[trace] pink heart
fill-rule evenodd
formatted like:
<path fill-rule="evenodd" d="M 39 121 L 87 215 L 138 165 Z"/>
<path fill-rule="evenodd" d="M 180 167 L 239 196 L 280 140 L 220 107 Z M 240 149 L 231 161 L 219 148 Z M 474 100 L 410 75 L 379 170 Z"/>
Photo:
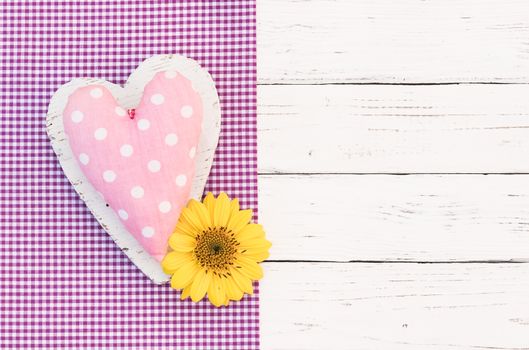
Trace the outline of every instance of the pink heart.
<path fill-rule="evenodd" d="M 72 152 L 85 176 L 119 217 L 125 227 L 148 252 L 159 261 L 166 254 L 167 240 L 177 222 L 181 210 L 189 198 L 195 167 L 194 159 L 200 138 L 203 113 L 201 97 L 193 88 L 191 82 L 182 75 L 174 71 L 157 72 L 150 82 L 145 85 L 143 97 L 135 110 L 126 110 L 120 106 L 111 92 L 104 85 L 94 84 L 76 89 L 70 96 L 63 114 L 64 127 Z"/>

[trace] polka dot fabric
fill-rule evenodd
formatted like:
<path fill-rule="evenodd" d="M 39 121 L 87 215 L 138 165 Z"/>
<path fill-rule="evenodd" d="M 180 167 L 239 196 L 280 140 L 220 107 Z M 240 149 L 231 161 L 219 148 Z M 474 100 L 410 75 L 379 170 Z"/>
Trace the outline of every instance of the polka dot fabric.
<path fill-rule="evenodd" d="M 217 194 L 222 190 L 239 199 L 243 208 L 257 208 L 255 1 L 225 1 L 69 0 L 59 1 L 37 0 L 2 0 L 0 4 L 0 44 L 0 90 L 0 149 L 0 178 L 2 182 L 0 216 L 0 349 L 66 349 L 70 350 L 91 349 L 142 350 L 165 349 L 192 350 L 255 350 L 259 348 L 259 284 L 254 285 L 254 294 L 226 308 L 216 308 L 206 301 L 195 304 L 188 300 L 179 300 L 180 293 L 167 286 L 152 283 L 117 246 L 86 207 L 65 176 L 46 134 L 46 116 L 49 100 L 58 88 L 73 78 L 94 77 L 123 85 L 132 71 L 149 56 L 160 54 L 181 54 L 198 61 L 213 77 L 219 94 L 222 112 L 222 130 L 206 189 Z M 168 143 L 181 141 L 168 136 Z"/>
<path fill-rule="evenodd" d="M 72 150 L 78 161 L 81 169 L 91 183 L 120 218 L 126 228 L 152 256 L 160 262 L 167 250 L 167 240 L 178 220 L 181 210 L 188 201 L 195 167 L 194 157 L 199 141 L 202 122 L 202 102 L 198 93 L 194 91 L 191 82 L 176 72 L 159 72 L 145 87 L 142 100 L 134 111 L 125 111 L 105 86 L 93 85 L 78 89 L 69 98 L 63 116 L 64 127 Z"/>

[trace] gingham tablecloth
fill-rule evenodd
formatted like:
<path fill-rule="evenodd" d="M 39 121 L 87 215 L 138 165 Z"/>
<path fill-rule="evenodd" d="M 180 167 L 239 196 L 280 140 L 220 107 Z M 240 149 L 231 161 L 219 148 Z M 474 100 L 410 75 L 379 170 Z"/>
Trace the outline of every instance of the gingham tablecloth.
<path fill-rule="evenodd" d="M 239 198 L 244 207 L 257 208 L 256 157 L 256 73 L 255 4 L 253 0 L 237 1 L 90 1 L 30 1 L 2 0 L 0 4 L 1 39 L 0 58 L 0 133 L 1 188 L 0 195 L 0 349 L 257 349 L 259 345 L 258 330 L 258 294 L 225 308 L 216 309 L 206 302 L 179 301 L 179 294 L 168 287 L 155 285 L 134 266 L 101 228 L 65 178 L 46 136 L 45 117 L 50 97 L 60 85 L 75 77 L 100 77 L 116 83 L 124 83 L 130 72 L 144 59 L 154 54 L 179 53 L 195 59 L 208 69 L 216 83 L 221 100 L 223 124 L 220 141 L 207 189 L 214 192 L 224 191 Z"/>

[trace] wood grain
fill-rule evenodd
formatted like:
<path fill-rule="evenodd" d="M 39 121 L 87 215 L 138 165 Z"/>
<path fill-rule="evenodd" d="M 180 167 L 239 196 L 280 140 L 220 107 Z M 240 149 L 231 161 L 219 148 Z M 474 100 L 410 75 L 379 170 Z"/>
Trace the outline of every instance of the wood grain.
<path fill-rule="evenodd" d="M 529 175 L 410 175 L 406 176 L 376 175 L 263 175 L 259 177 L 260 220 L 265 226 L 269 238 L 273 243 L 270 260 L 371 261 L 451 261 L 506 260 L 529 261 Z"/>
<path fill-rule="evenodd" d="M 265 173 L 482 173 L 529 172 L 528 150 L 529 146 L 529 85 L 499 85 L 482 84 L 474 85 L 412 86 L 366 86 L 344 85 L 316 86 L 259 86 L 259 172 Z"/>
<path fill-rule="evenodd" d="M 529 349 L 529 264 L 404 264 L 351 264 L 265 263 L 266 276 L 261 286 L 261 341 L 263 350 L 304 349 L 308 350 L 395 349 Z"/>
<path fill-rule="evenodd" d="M 446 0 L 406 0 L 402 1 L 380 0 L 312 0 L 308 1 L 292 0 L 267 0 L 258 2 L 258 60 L 259 82 L 268 84 L 283 83 L 319 84 L 326 83 L 370 83 L 375 82 L 394 83 L 485 82 L 506 82 L 529 83 L 529 2 L 522 0 L 472 0 L 468 1 Z"/>
<path fill-rule="evenodd" d="M 258 2 L 258 50 L 259 176 L 260 219 L 273 243 L 271 259 L 288 262 L 265 262 L 266 275 L 260 286 L 262 350 L 301 349 L 529 349 L 529 194 L 529 84 L 529 2 L 522 0 L 406 0 L 397 2 L 386 0 L 269 0 Z"/>

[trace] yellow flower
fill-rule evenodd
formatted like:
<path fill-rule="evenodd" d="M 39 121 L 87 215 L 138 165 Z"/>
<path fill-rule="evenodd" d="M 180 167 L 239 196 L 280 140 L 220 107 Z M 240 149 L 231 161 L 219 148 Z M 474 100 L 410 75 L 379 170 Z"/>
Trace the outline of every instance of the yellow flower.
<path fill-rule="evenodd" d="M 265 238 L 265 234 L 261 225 L 250 223 L 252 216 L 252 210 L 240 210 L 238 200 L 230 200 L 226 194 L 222 193 L 216 198 L 209 192 L 202 203 L 192 199 L 188 203 L 187 207 L 183 209 L 175 230 L 169 238 L 169 246 L 172 250 L 162 259 L 162 266 L 165 272 L 171 275 L 171 287 L 177 289 L 183 289 L 181 299 L 189 297 L 195 302 L 202 300 L 207 293 L 210 302 L 216 306 L 227 305 L 230 300 L 240 300 L 245 293 L 249 294 L 253 293 L 252 281 L 261 279 L 263 275 L 262 267 L 258 263 L 266 259 L 269 255 L 270 242 Z"/>

